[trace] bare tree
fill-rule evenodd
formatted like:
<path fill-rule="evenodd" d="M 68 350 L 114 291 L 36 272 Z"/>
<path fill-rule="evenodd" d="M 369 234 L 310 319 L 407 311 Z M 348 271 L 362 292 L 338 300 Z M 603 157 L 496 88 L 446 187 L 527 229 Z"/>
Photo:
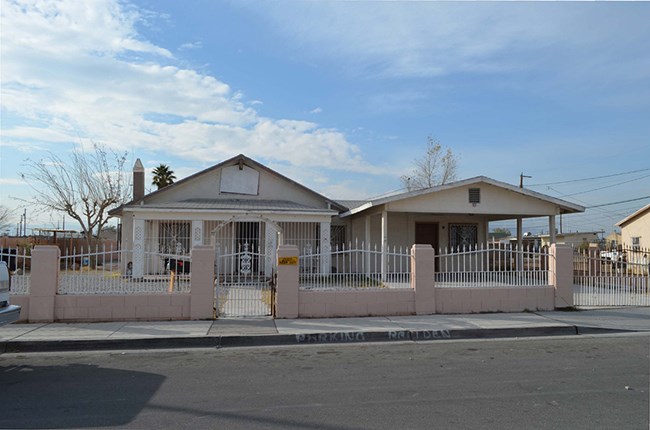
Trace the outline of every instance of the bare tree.
<path fill-rule="evenodd" d="M 110 217 L 107 211 L 128 201 L 130 196 L 129 176 L 125 174 L 123 167 L 126 161 L 126 153 L 120 154 L 109 152 L 102 145 L 93 143 L 93 150 L 90 154 L 81 150 L 73 152 L 68 163 L 64 162 L 58 155 L 50 153 L 48 157 L 39 161 L 27 160 L 28 171 L 22 176 L 30 181 L 30 185 L 35 193 L 33 199 L 25 201 L 38 207 L 43 211 L 52 210 L 67 214 L 79 223 L 89 246 L 94 238 L 98 237 Z"/>
<path fill-rule="evenodd" d="M 414 160 L 415 167 L 410 175 L 403 175 L 400 179 L 404 187 L 409 191 L 428 188 L 439 185 L 442 185 L 456 180 L 457 158 L 448 147 L 444 153 L 441 145 L 429 135 L 427 138 L 427 150 L 423 157 Z"/>
<path fill-rule="evenodd" d="M 0 206 L 0 232 L 4 231 L 6 229 L 11 225 L 12 219 L 11 213 L 10 209 L 4 206 Z"/>

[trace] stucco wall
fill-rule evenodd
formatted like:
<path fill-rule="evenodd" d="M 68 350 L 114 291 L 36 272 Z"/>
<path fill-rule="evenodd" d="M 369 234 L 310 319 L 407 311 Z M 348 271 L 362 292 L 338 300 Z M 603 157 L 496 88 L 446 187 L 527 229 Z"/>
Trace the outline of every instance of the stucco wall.
<path fill-rule="evenodd" d="M 621 231 L 622 243 L 626 246 L 632 246 L 632 237 L 639 237 L 640 248 L 650 249 L 650 209 L 643 214 L 635 218 L 628 223 L 621 227 Z"/>
<path fill-rule="evenodd" d="M 163 192 L 146 198 L 146 203 L 150 204 L 179 201 L 196 198 L 207 199 L 216 199 L 273 200 L 288 200 L 311 207 L 327 209 L 327 202 L 322 198 L 295 184 L 290 182 L 263 169 L 256 169 L 259 174 L 259 195 L 220 193 L 221 176 L 222 168 L 207 172 L 177 186 L 171 187 Z"/>
<path fill-rule="evenodd" d="M 389 211 L 409 212 L 487 214 L 507 214 L 513 217 L 519 215 L 530 216 L 535 215 L 539 216 L 556 214 L 556 205 L 537 198 L 521 194 L 485 183 L 480 183 L 457 188 L 435 192 L 435 194 L 426 194 L 389 203 Z M 469 203 L 468 192 L 469 188 L 481 188 L 481 202 L 475 205 Z"/>
<path fill-rule="evenodd" d="M 458 215 L 439 215 L 412 213 L 388 212 L 388 242 L 390 246 L 407 248 L 415 243 L 415 229 L 416 223 L 438 223 L 438 231 L 439 247 L 444 248 L 449 245 L 449 224 L 455 223 L 470 224 L 476 224 L 478 228 L 477 234 L 479 243 L 485 243 L 486 231 L 488 223 L 486 217 L 482 216 Z M 361 214 L 352 217 L 352 227 L 349 236 L 352 243 L 357 238 L 360 243 L 365 241 L 365 223 L 366 215 Z M 370 215 L 371 231 L 371 245 L 381 247 L 381 214 Z"/>
<path fill-rule="evenodd" d="M 299 291 L 299 299 L 298 316 L 302 318 L 336 317 L 371 316 L 400 315 L 410 315 L 415 313 L 415 291 L 410 290 L 383 290 L 361 291 Z"/>

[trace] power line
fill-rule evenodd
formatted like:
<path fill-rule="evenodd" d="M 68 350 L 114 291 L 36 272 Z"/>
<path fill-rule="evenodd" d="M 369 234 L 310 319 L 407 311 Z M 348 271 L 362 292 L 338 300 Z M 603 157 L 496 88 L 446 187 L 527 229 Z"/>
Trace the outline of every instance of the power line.
<path fill-rule="evenodd" d="M 606 178 L 618 176 L 647 171 L 650 171 L 650 167 L 645 169 L 642 169 L 625 172 L 607 175 L 594 177 L 577 179 L 564 181 L 555 182 L 549 183 L 531 184 L 527 185 L 530 187 L 535 186 L 555 185 L 562 184 L 571 183 Z"/>
<path fill-rule="evenodd" d="M 596 208 L 605 206 L 609 206 L 619 204 L 637 201 L 646 199 L 650 198 L 650 196 L 645 196 L 643 197 L 621 201 L 611 203 L 589 206 L 585 208 Z"/>
<path fill-rule="evenodd" d="M 640 177 L 610 185 L 605 186 L 585 191 L 578 192 L 564 195 L 565 197 L 572 196 L 589 193 L 591 192 L 613 187 L 617 186 L 649 177 L 650 177 L 650 175 L 647 175 Z"/>

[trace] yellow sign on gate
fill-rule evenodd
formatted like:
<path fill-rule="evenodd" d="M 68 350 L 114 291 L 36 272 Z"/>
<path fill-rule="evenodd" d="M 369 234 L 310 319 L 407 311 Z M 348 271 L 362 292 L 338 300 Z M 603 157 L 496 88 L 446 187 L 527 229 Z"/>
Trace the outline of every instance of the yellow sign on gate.
<path fill-rule="evenodd" d="M 289 257 L 278 257 L 278 265 L 298 265 L 298 256 L 291 256 Z"/>

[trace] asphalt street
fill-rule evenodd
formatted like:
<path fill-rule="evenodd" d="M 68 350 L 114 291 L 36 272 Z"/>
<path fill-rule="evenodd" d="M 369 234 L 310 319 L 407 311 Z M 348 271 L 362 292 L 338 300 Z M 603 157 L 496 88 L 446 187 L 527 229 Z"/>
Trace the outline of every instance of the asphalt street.
<path fill-rule="evenodd" d="M 0 428 L 125 428 L 322 429 L 563 429 L 649 429 L 650 337 L 646 334 L 620 335 L 518 339 L 266 347 L 256 348 L 6 354 L 0 355 Z"/>

